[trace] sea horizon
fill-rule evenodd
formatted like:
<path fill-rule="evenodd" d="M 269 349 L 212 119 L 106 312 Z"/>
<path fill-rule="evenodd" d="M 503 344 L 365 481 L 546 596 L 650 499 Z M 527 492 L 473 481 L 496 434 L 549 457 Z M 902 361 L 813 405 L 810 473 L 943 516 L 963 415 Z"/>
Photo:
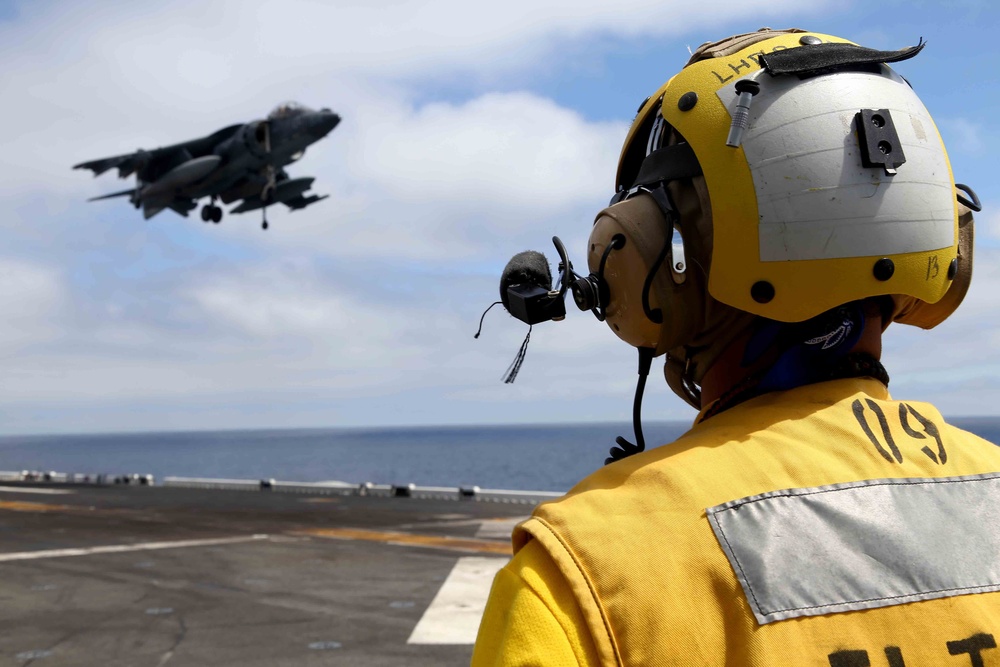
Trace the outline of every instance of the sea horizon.
<path fill-rule="evenodd" d="M 158 481 L 168 476 L 246 479 L 274 479 L 293 482 L 343 481 L 348 483 L 413 484 L 428 486 L 477 486 L 484 488 L 541 491 L 565 491 L 602 465 L 617 435 L 634 442 L 631 422 L 596 422 L 478 425 L 468 424 L 266 428 L 258 429 L 168 430 L 0 435 L 0 471 L 30 470 L 90 474 L 152 474 Z M 648 449 L 667 444 L 689 430 L 693 420 L 647 421 L 642 425 Z M 1000 441 L 1000 416 L 951 417 L 948 422 L 994 442 Z"/>

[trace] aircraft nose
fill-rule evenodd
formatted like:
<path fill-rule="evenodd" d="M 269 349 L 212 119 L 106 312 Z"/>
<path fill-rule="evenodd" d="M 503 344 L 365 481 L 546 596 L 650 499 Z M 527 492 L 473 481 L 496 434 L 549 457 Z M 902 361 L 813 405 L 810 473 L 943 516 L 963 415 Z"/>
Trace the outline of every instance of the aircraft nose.
<path fill-rule="evenodd" d="M 340 116 L 325 108 L 315 113 L 311 121 L 311 132 L 318 138 L 325 136 L 335 128 L 341 120 Z"/>

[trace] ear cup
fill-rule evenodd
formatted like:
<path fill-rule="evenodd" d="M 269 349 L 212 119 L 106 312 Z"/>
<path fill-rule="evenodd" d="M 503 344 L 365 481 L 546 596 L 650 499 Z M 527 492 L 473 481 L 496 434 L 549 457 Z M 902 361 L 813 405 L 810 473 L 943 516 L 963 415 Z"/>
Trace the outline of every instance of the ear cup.
<path fill-rule="evenodd" d="M 911 296 L 893 295 L 895 310 L 893 321 L 928 329 L 935 327 L 952 314 L 962 302 L 970 287 L 973 267 L 974 227 L 973 211 L 960 202 L 958 222 L 958 253 L 955 262 L 954 278 L 948 290 L 940 300 L 934 303 L 929 303 Z M 950 266 L 938 266 L 936 271 L 950 271 Z"/>
<path fill-rule="evenodd" d="M 702 324 L 704 283 L 697 271 L 682 285 L 676 285 L 671 277 L 669 258 L 659 266 L 650 283 L 648 294 L 648 306 L 651 311 L 659 310 L 662 315 L 662 323 L 653 322 L 643 307 L 643 292 L 649 275 L 666 245 L 670 243 L 672 231 L 656 203 L 647 195 L 638 195 L 607 208 L 598 215 L 589 240 L 588 264 L 591 271 L 596 272 L 605 249 L 618 234 L 625 238 L 624 246 L 610 252 L 604 271 L 609 299 L 605 309 L 607 323 L 619 338 L 634 346 L 651 348 L 659 355 L 691 338 Z"/>

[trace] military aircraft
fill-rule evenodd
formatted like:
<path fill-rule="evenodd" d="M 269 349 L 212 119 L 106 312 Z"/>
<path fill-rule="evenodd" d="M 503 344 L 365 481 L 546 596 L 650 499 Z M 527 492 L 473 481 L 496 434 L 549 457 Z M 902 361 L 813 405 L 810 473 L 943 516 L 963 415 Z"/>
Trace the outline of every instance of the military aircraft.
<path fill-rule="evenodd" d="M 293 210 L 301 209 L 328 197 L 304 193 L 311 188 L 314 177 L 290 178 L 283 168 L 302 157 L 307 147 L 330 133 L 342 119 L 326 107 L 316 111 L 292 101 L 276 107 L 265 119 L 226 127 L 208 136 L 149 151 L 140 149 L 133 153 L 76 164 L 73 169 L 91 169 L 96 176 L 117 167 L 119 178 L 136 175 L 136 187 L 89 199 L 90 201 L 128 196 L 135 208 L 142 208 L 145 220 L 168 208 L 186 217 L 202 197 L 211 199 L 201 210 L 202 221 L 220 223 L 223 209 L 215 204 L 217 198 L 226 204 L 242 200 L 230 213 L 239 213 L 262 209 L 262 228 L 267 230 L 266 207 L 280 202 Z"/>

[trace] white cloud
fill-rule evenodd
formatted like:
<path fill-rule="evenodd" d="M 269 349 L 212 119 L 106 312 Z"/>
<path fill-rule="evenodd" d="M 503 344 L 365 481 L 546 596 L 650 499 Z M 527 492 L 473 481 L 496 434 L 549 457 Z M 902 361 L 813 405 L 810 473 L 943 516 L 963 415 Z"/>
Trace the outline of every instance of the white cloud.
<path fill-rule="evenodd" d="M 32 262 L 7 257 L 0 259 L 0 355 L 7 357 L 21 351 L 32 344 L 39 344 L 59 335 L 59 329 L 55 320 L 56 314 L 64 299 L 64 292 L 60 277 L 52 268 Z"/>
<path fill-rule="evenodd" d="M 409 199 L 415 195 L 438 201 L 474 201 L 487 208 L 499 206 L 523 208 L 562 208 L 580 198 L 590 198 L 595 190 L 611 188 L 608 164 L 613 165 L 628 126 L 623 123 L 587 123 L 578 113 L 559 107 L 549 100 L 525 93 L 484 95 L 460 106 L 442 103 L 430 104 L 420 109 L 401 109 L 387 118 L 363 122 L 361 134 L 369 138 L 367 147 L 356 146 L 351 165 L 358 177 Z"/>

